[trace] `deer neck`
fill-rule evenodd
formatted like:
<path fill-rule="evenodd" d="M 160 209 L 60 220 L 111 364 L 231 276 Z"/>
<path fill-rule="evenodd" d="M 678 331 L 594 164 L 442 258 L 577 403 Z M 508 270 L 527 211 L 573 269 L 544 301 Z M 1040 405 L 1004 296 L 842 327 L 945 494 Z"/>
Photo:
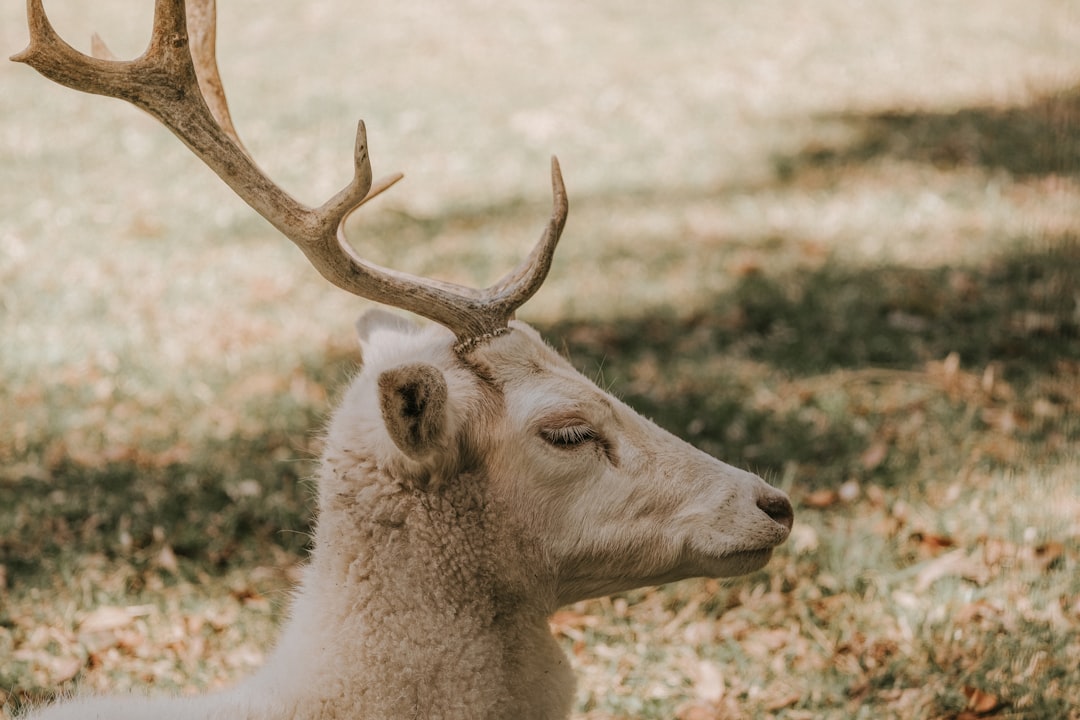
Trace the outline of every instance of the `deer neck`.
<path fill-rule="evenodd" d="M 523 572 L 522 563 L 505 571 L 506 556 L 516 557 L 521 548 L 507 549 L 507 543 L 521 543 L 500 529 L 484 499 L 461 489 L 483 486 L 457 477 L 433 489 L 415 490 L 373 472 L 362 485 L 324 486 L 312 560 L 295 601 L 286 634 L 263 674 L 271 686 L 291 685 L 315 707 L 338 701 L 340 717 L 448 718 L 566 718 L 574 689 L 568 662 L 549 632 L 550 602 L 510 588 L 504 578 Z"/>

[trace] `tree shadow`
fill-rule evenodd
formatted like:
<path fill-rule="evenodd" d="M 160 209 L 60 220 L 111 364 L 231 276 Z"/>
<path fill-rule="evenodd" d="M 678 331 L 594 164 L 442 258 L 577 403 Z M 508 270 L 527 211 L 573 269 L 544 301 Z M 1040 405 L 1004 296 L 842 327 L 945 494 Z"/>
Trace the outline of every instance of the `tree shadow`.
<path fill-rule="evenodd" d="M 171 583 L 195 573 L 223 574 L 236 567 L 254 567 L 275 562 L 281 551 L 297 559 L 305 554 L 316 505 L 311 479 L 319 430 L 325 423 L 326 407 L 305 397 L 277 391 L 245 399 L 245 412 L 261 421 L 224 437 L 191 436 L 179 427 L 174 441 L 186 450 L 175 454 L 170 447 L 148 447 L 116 457 L 85 454 L 75 456 L 56 451 L 64 439 L 50 436 L 31 439 L 19 460 L 26 473 L 12 473 L 0 481 L 0 567 L 27 587 L 44 586 L 76 572 L 80 557 L 97 556 L 106 562 L 127 564 L 136 571 L 128 582 L 138 585 L 153 576 Z M 356 354 L 346 347 L 330 345 L 306 356 L 300 368 L 308 381 L 335 393 L 356 367 Z M 160 566 L 160 554 L 164 548 L 179 560 L 180 573 Z M 6 619 L 0 602 L 0 626 Z M 4 590 L 0 573 L 0 596 Z"/>
<path fill-rule="evenodd" d="M 305 485 L 310 468 L 303 463 L 275 461 L 269 448 L 283 439 L 270 433 L 268 438 L 201 444 L 197 459 L 155 468 L 125 459 L 87 467 L 71 459 L 50 469 L 48 484 L 29 476 L 0 483 L 0 505 L 15 511 L 0 513 L 0 562 L 11 576 L 26 584 L 48 584 L 51 578 L 70 575 L 79 556 L 96 555 L 107 561 L 128 563 L 145 577 L 156 575 L 175 581 L 174 571 L 162 569 L 158 560 L 164 547 L 179 559 L 194 558 L 201 571 L 217 574 L 237 566 L 253 566 L 266 563 L 271 545 L 297 557 L 303 553 L 313 512 L 311 492 Z"/>
<path fill-rule="evenodd" d="M 671 317 L 664 313 L 615 320 L 598 328 L 590 321 L 573 320 L 544 327 L 550 337 L 566 338 L 571 355 L 616 363 L 644 352 L 675 355 L 706 353 L 743 357 L 768 364 L 790 375 L 804 376 L 867 366 L 909 369 L 956 351 L 969 364 L 1000 363 L 1011 379 L 1049 372 L 1060 358 L 1080 358 L 1080 238 L 1069 237 L 1047 241 L 1043 251 L 1018 250 L 969 266 L 919 268 L 897 265 L 852 268 L 831 260 L 815 270 L 801 269 L 777 276 L 755 271 L 744 276 L 732 289 L 710 300 L 711 309 L 686 317 Z M 575 342 L 584 327 L 596 342 Z"/>
<path fill-rule="evenodd" d="M 962 464 L 973 436 L 1007 416 L 1017 423 L 1001 431 L 1011 440 L 1062 445 L 1080 440 L 1080 422 L 1041 421 L 1030 408 L 1037 405 L 1056 417 L 1080 416 L 1080 241 L 1070 237 L 1056 241 L 1041 252 L 1015 251 L 969 267 L 918 269 L 896 265 L 857 269 L 830 262 L 819 269 L 775 276 L 753 273 L 710 302 L 711 309 L 686 317 L 660 313 L 597 325 L 576 320 L 543 327 L 546 336 L 559 339 L 578 367 L 602 369 L 603 380 L 637 410 L 724 460 L 777 476 L 792 462 L 799 467 L 800 483 L 832 487 L 851 477 L 866 475 L 870 445 L 897 440 L 900 416 L 917 410 L 925 427 L 940 425 L 933 440 L 944 464 Z M 968 376 L 967 394 L 980 396 L 974 402 L 949 392 L 905 394 L 904 385 L 921 382 L 929 367 L 942 367 L 951 355 Z M 889 461 L 874 469 L 878 483 L 903 482 L 923 460 L 916 449 L 893 444 Z M 905 396 L 887 408 L 874 398 L 874 388 L 854 393 L 844 384 L 854 377 L 886 377 L 891 393 Z M 806 393 L 796 402 L 760 402 L 761 394 Z M 1014 468 L 1030 459 L 1003 454 L 995 459 Z M 992 394 L 979 386 L 992 381 L 999 384 Z M 757 368 L 749 376 L 739 368 Z"/>
<path fill-rule="evenodd" d="M 1016 177 L 1031 177 L 1080 173 L 1080 89 L 1079 85 L 1070 89 L 1041 95 L 1028 105 L 1016 107 L 979 106 L 944 112 L 887 111 L 868 115 L 834 114 L 817 117 L 823 123 L 839 123 L 855 130 L 855 139 L 844 143 L 812 143 L 796 155 L 776 160 L 776 165 L 781 179 L 790 180 L 807 168 L 834 168 L 866 163 L 884 157 L 904 161 L 926 163 L 942 169 L 976 166 L 1007 172 Z"/>

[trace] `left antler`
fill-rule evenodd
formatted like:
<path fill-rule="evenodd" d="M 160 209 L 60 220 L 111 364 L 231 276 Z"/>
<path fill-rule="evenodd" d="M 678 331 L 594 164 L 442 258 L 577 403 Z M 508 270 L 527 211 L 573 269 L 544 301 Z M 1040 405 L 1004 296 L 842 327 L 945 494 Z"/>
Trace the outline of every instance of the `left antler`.
<path fill-rule="evenodd" d="M 132 61 L 113 60 L 102 42 L 95 37 L 93 57 L 79 52 L 62 40 L 48 21 L 41 0 L 27 0 L 31 40 L 28 48 L 11 59 L 32 66 L 49 79 L 77 90 L 124 99 L 149 112 L 177 135 L 197 156 L 255 210 L 298 246 L 316 269 L 338 287 L 371 300 L 405 309 L 444 325 L 456 334 L 461 348 L 468 348 L 478 339 L 503 332 L 514 313 L 543 284 L 567 216 L 568 203 L 557 159 L 552 158 L 553 214 L 539 242 L 524 261 L 495 285 L 483 290 L 415 276 L 374 265 L 354 254 L 343 235 L 344 222 L 351 212 L 398 181 L 400 173 L 373 184 L 364 125 L 361 120 L 356 133 L 353 181 L 318 208 L 305 207 L 284 191 L 259 168 L 242 145 L 231 120 L 215 59 L 215 0 L 193 0 L 186 10 L 184 0 L 156 0 L 151 42 L 144 54 Z"/>

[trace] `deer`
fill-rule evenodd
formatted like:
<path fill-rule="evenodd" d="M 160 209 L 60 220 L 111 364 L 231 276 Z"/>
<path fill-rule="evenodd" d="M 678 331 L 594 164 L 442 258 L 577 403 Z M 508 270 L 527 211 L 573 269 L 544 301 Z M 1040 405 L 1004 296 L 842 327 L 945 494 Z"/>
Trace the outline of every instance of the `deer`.
<path fill-rule="evenodd" d="M 150 46 L 131 61 L 116 60 L 96 35 L 89 56 L 68 45 L 51 26 L 40 0 L 27 0 L 30 45 L 12 59 L 69 88 L 126 100 L 157 118 L 254 210 L 297 246 L 323 277 L 348 293 L 431 321 L 421 325 L 384 310 L 372 310 L 357 323 L 362 363 L 326 428 L 316 475 L 318 511 L 312 547 L 278 643 L 262 668 L 232 688 L 195 697 L 111 696 L 68 698 L 31 712 L 30 718 L 250 719 L 509 718 L 544 720 L 569 717 L 574 697 L 573 671 L 548 625 L 556 608 L 582 600 L 693 577 L 733 577 L 762 569 L 793 527 L 793 508 L 786 494 L 749 472 L 725 464 L 657 426 L 584 376 L 514 314 L 545 282 L 569 209 L 559 162 L 551 158 L 553 212 L 536 245 L 524 260 L 492 286 L 480 290 L 380 267 L 357 255 L 343 233 L 348 215 L 399 180 L 400 174 L 373 181 L 364 122 L 357 124 L 352 181 L 319 207 L 306 207 L 285 192 L 258 168 L 233 126 L 216 61 L 215 0 L 156 0 Z"/>

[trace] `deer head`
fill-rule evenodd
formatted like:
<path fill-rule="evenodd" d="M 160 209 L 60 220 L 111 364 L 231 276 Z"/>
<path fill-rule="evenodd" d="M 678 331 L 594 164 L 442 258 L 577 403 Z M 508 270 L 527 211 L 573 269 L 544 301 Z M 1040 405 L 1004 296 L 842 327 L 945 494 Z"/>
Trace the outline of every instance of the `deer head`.
<path fill-rule="evenodd" d="M 441 493 L 445 484 L 466 485 L 488 511 L 483 525 L 491 534 L 481 542 L 515 565 L 528 564 L 540 577 L 512 590 L 529 595 L 550 595 L 547 609 L 585 598 L 696 576 L 719 577 L 743 574 L 762 567 L 792 528 L 792 509 L 785 495 L 755 476 L 718 461 L 650 422 L 585 378 L 523 322 L 511 321 L 509 331 L 462 354 L 453 352 L 451 336 L 440 328 L 417 329 L 381 313 L 364 317 L 360 329 L 364 363 L 329 427 L 321 482 L 323 505 L 369 481 L 357 475 L 356 467 L 375 467 L 425 493 Z"/>

